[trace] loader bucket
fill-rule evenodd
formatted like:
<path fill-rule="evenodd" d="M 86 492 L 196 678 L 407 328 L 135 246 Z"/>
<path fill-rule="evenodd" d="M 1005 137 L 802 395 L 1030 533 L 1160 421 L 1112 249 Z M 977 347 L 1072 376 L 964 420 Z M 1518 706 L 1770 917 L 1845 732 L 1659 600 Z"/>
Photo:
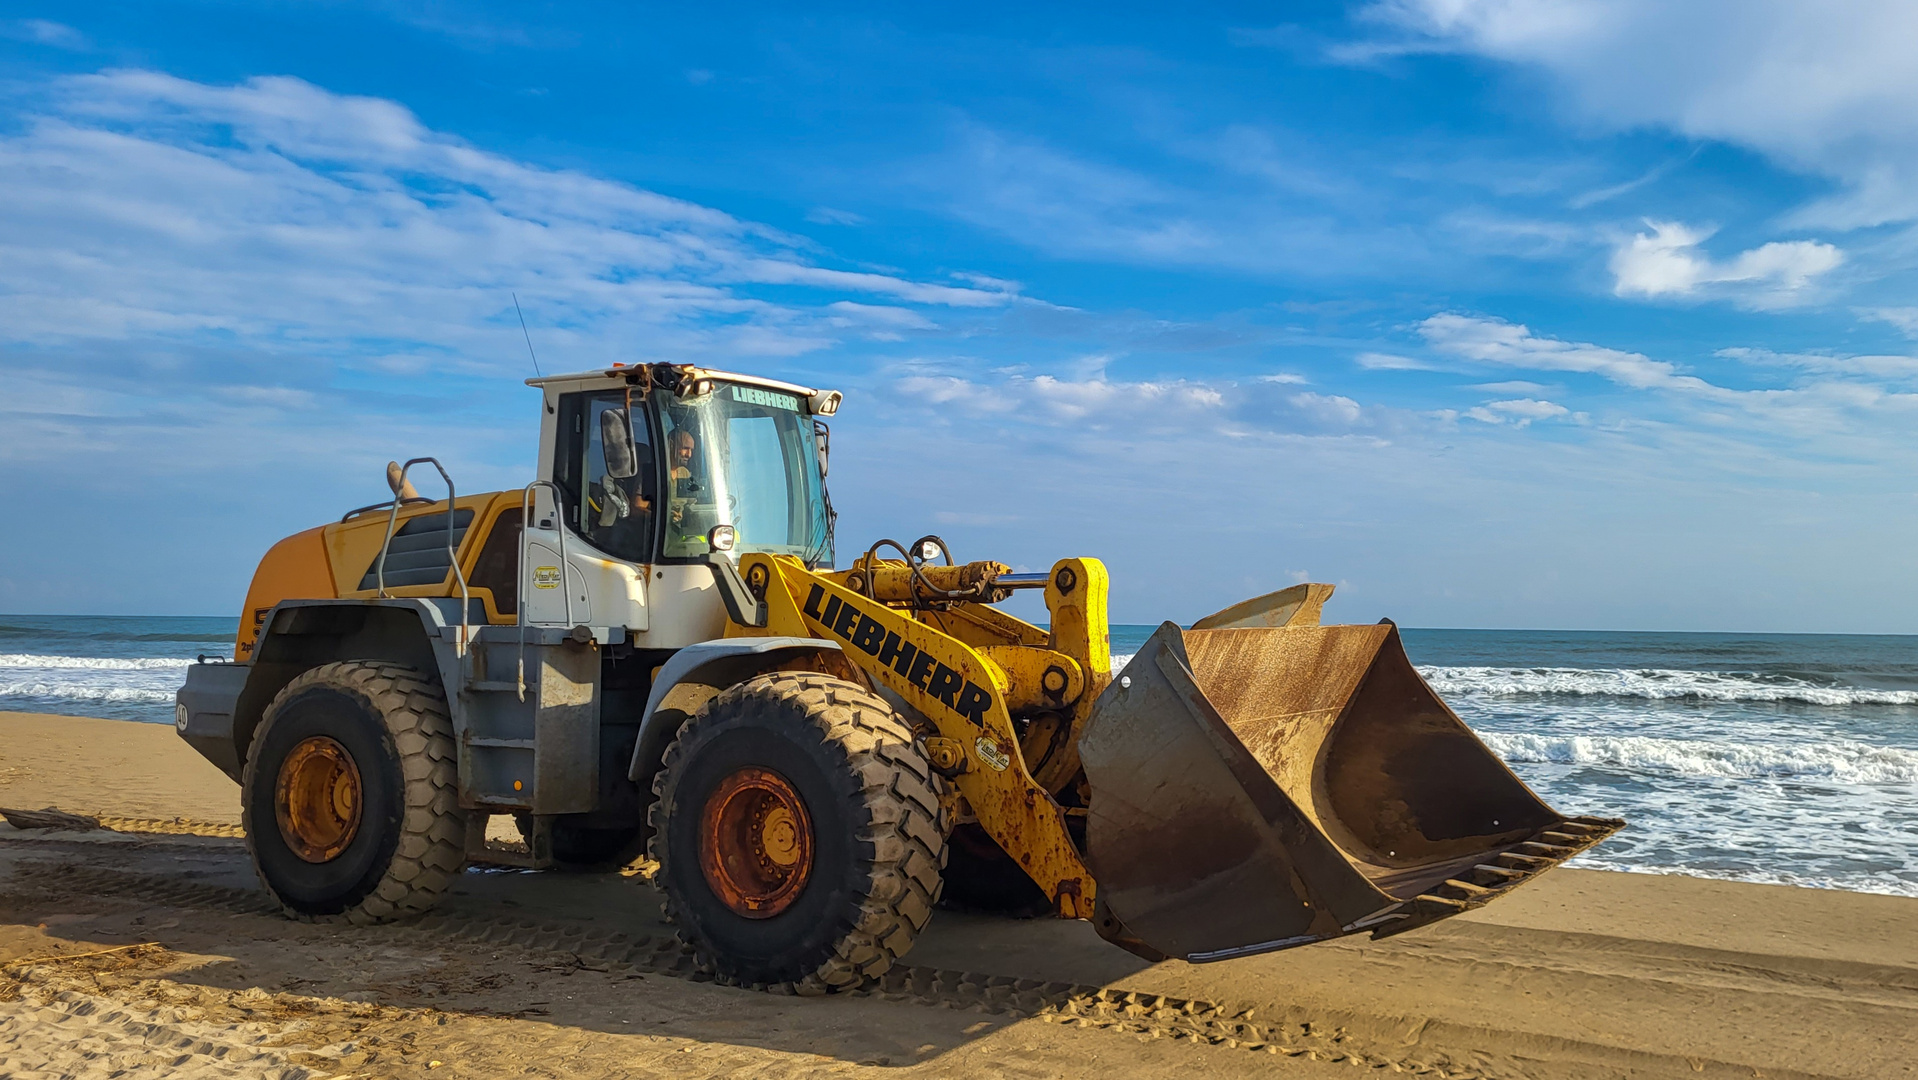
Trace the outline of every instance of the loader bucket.
<path fill-rule="evenodd" d="M 1179 957 L 1197 963 L 1286 948 L 1365 930 L 1390 935 L 1481 905 L 1602 840 L 1624 824 L 1616 819 L 1566 818 L 1541 801 L 1430 689 L 1406 657 L 1395 625 L 1296 626 L 1183 631 L 1173 623 L 1163 624 L 1101 696 L 1083 734 L 1080 748 L 1091 792 L 1087 826 L 1087 862 L 1097 882 L 1095 923 L 1102 936 L 1148 958 Z"/>

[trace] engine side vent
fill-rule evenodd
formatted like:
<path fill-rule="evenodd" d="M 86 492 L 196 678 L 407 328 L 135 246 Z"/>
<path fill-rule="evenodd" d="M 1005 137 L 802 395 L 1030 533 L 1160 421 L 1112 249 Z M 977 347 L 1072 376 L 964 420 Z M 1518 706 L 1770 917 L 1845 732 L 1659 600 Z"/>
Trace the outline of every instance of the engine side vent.
<path fill-rule="evenodd" d="M 386 588 L 442 584 L 450 577 L 451 569 L 448 552 L 447 518 L 444 512 L 430 512 L 411 518 L 399 526 L 388 545 L 384 572 Z M 474 512 L 471 508 L 455 511 L 451 546 L 457 550 L 473 520 Z M 358 588 L 364 592 L 379 588 L 379 558 L 377 552 L 366 570 Z"/>

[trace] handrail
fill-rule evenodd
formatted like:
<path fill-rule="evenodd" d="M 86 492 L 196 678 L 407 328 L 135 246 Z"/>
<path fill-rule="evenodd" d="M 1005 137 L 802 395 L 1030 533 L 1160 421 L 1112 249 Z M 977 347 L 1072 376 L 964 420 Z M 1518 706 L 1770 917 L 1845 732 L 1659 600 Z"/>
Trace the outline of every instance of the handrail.
<path fill-rule="evenodd" d="M 394 486 L 403 491 L 407 472 L 414 464 L 431 463 L 440 474 L 448 487 L 447 550 L 451 567 L 460 588 L 460 631 L 456 646 L 456 655 L 464 658 L 469 637 L 470 599 L 469 586 L 459 563 L 454 537 L 456 529 L 456 495 L 454 483 L 446 469 L 434 457 L 421 457 L 408 460 L 401 468 L 399 479 Z M 397 499 L 392 504 L 387 530 L 376 563 L 377 597 L 388 598 L 384 578 L 384 565 L 397 523 L 397 515 L 403 500 Z"/>
<path fill-rule="evenodd" d="M 410 505 L 418 503 L 430 504 L 438 500 L 415 496 L 402 499 L 390 500 L 361 507 L 350 511 L 341 518 L 342 523 L 348 521 L 361 514 L 395 505 Z"/>
<path fill-rule="evenodd" d="M 570 583 L 567 574 L 569 567 L 566 551 L 562 493 L 552 480 L 535 480 L 522 489 L 521 526 L 518 566 L 521 582 L 530 580 L 528 558 L 533 505 L 532 496 L 535 489 L 543 487 L 551 490 L 554 501 L 554 520 L 559 556 L 559 587 L 562 592 L 566 626 L 571 627 Z M 524 665 L 530 596 L 523 589 L 516 605 L 516 621 L 518 625 L 519 653 L 517 681 L 519 700 L 525 701 L 525 686 Z"/>

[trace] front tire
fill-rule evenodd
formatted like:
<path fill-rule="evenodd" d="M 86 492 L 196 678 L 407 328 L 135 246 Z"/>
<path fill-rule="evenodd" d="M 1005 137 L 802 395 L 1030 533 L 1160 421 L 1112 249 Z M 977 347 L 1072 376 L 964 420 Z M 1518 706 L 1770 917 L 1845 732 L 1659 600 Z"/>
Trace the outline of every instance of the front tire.
<path fill-rule="evenodd" d="M 271 702 L 255 737 L 242 776 L 242 811 L 248 849 L 262 882 L 287 914 L 298 919 L 377 923 L 419 913 L 431 907 L 463 868 L 466 821 L 458 805 L 455 743 L 446 702 L 439 683 L 414 668 L 389 663 L 354 661 L 323 665 L 294 678 Z"/>
<path fill-rule="evenodd" d="M 665 894 L 667 915 L 700 956 L 725 980 L 750 985 L 785 985 L 800 993 L 825 993 L 883 973 L 912 946 L 938 899 L 945 848 L 936 778 L 913 734 L 884 701 L 852 682 L 813 673 L 774 673 L 749 680 L 714 697 L 682 728 L 654 782 L 652 857 L 661 865 L 656 879 Z"/>

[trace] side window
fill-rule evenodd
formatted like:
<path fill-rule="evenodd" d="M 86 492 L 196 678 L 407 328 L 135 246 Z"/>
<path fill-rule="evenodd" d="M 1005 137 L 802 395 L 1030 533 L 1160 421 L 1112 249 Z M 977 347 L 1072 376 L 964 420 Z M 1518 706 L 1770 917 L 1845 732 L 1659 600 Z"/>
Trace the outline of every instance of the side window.
<path fill-rule="evenodd" d="M 566 491 L 568 524 L 593 546 L 614 557 L 633 562 L 651 562 L 655 515 L 657 467 L 645 418 L 644 398 L 634 404 L 632 430 L 638 469 L 630 478 L 608 476 L 602 438 L 604 413 L 620 414 L 625 408 L 624 392 L 605 393 L 572 395 L 561 412 L 561 452 L 566 461 L 562 484 Z"/>

